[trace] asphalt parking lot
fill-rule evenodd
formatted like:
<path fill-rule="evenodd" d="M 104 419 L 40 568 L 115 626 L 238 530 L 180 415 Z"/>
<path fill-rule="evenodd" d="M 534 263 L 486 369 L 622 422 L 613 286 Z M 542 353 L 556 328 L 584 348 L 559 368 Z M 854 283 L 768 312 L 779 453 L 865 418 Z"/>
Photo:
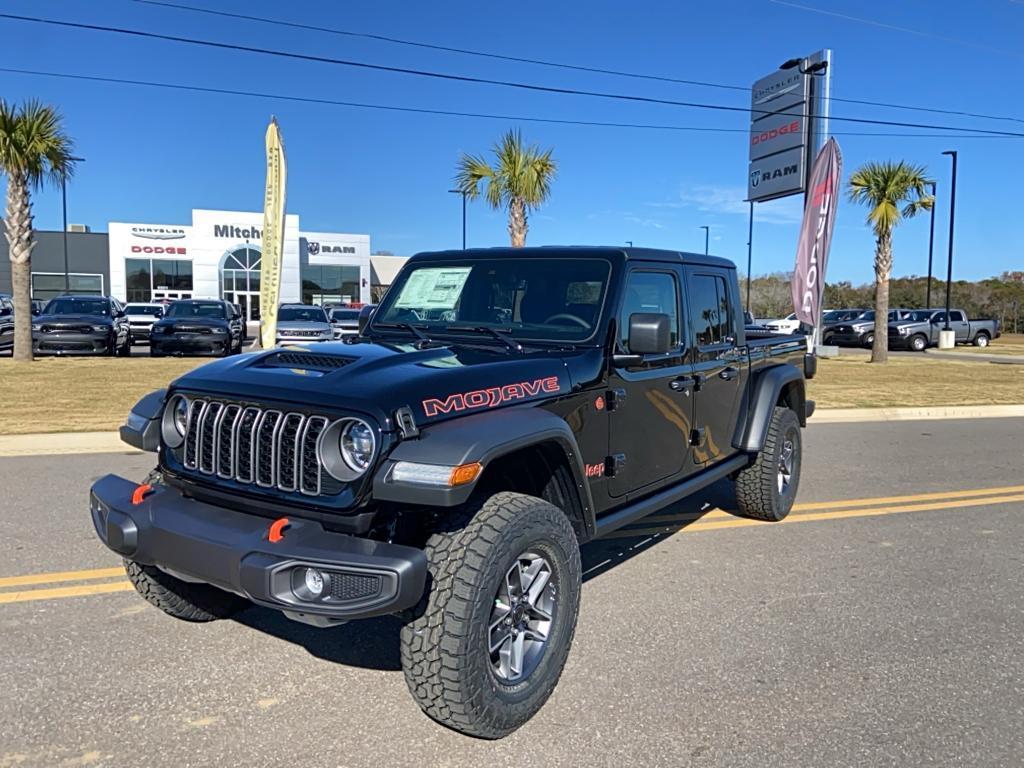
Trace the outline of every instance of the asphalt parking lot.
<path fill-rule="evenodd" d="M 0 560 L 0 616 L 5 662 L 0 668 L 0 766 L 122 766 L 663 765 L 668 766 L 1019 765 L 1024 755 L 1024 477 L 1020 447 L 1024 419 L 817 425 L 809 428 L 799 509 L 783 524 L 752 524 L 700 506 L 730 506 L 728 490 L 719 486 L 687 506 L 672 508 L 585 549 L 583 605 L 574 648 L 560 686 L 537 718 L 501 743 L 476 741 L 436 726 L 409 699 L 398 663 L 397 623 L 389 618 L 317 631 L 254 607 L 233 620 L 204 625 L 181 624 L 146 605 L 113 569 L 119 561 L 94 538 L 85 508 L 90 480 L 110 471 L 141 478 L 150 467 L 151 456 L 131 454 L 0 459 L 1 514 L 6 556 Z"/>

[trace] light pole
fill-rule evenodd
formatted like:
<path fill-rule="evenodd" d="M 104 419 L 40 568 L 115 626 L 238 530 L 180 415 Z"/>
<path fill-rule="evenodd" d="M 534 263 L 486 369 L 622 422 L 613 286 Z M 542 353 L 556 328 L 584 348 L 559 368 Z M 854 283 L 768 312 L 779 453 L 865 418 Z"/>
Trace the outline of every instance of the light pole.
<path fill-rule="evenodd" d="M 68 250 L 67 227 L 67 207 L 66 184 L 67 174 L 61 174 L 62 203 L 63 237 L 63 252 L 65 271 L 65 294 L 70 293 L 69 280 L 69 263 Z M 69 157 L 68 160 L 72 162 L 84 162 L 86 159 L 79 157 Z"/>
<path fill-rule="evenodd" d="M 628 241 L 624 241 L 627 243 L 628 247 L 633 247 L 633 241 L 631 240 L 626 240 Z"/>
<path fill-rule="evenodd" d="M 933 201 L 931 210 L 928 259 L 927 287 L 925 309 L 931 309 L 931 286 L 933 270 L 933 254 L 934 238 L 935 214 L 936 182 L 931 182 L 930 184 Z"/>
<path fill-rule="evenodd" d="M 751 278 L 752 262 L 752 244 L 753 228 L 754 202 L 750 200 L 749 207 L 748 242 L 747 277 L 746 275 L 746 309 L 752 312 L 750 305 Z"/>
<path fill-rule="evenodd" d="M 708 255 L 709 251 L 709 226 L 705 225 L 701 225 L 703 226 L 699 227 L 705 231 L 705 255 Z"/>
<path fill-rule="evenodd" d="M 957 151 L 950 150 L 941 153 L 952 157 L 952 173 L 950 199 L 948 255 L 945 306 L 945 322 L 944 331 L 950 331 L 950 302 L 953 254 L 956 185 L 957 181 Z"/>
<path fill-rule="evenodd" d="M 466 251 L 466 191 L 459 189 L 451 189 L 447 192 L 454 194 L 460 194 L 462 197 L 462 249 Z"/>

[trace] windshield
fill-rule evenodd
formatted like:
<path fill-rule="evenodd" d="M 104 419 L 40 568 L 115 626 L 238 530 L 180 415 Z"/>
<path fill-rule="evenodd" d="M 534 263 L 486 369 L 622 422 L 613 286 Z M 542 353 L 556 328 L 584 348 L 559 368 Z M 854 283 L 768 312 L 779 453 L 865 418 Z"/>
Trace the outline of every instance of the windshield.
<path fill-rule="evenodd" d="M 158 306 L 133 304 L 127 304 L 125 310 L 127 314 L 138 315 L 147 315 L 156 316 L 162 312 L 162 308 Z"/>
<path fill-rule="evenodd" d="M 167 309 L 165 314 L 169 317 L 202 317 L 224 319 L 226 317 L 224 305 L 219 302 L 185 301 L 178 301 L 171 304 Z"/>
<path fill-rule="evenodd" d="M 824 323 L 829 323 L 838 322 L 848 317 L 846 312 L 835 310 L 825 312 L 822 318 Z"/>
<path fill-rule="evenodd" d="M 601 313 L 611 266 L 601 259 L 527 259 L 481 259 L 471 263 L 419 264 L 402 271 L 398 284 L 389 291 L 384 302 L 374 315 L 372 328 L 394 324 L 412 324 L 423 327 L 429 334 L 441 330 L 458 330 L 457 326 L 498 328 L 518 338 L 551 341 L 582 341 L 592 336 Z"/>
<path fill-rule="evenodd" d="M 330 317 L 331 321 L 357 321 L 359 317 L 361 310 L 355 309 L 336 309 L 331 311 Z"/>
<path fill-rule="evenodd" d="M 106 299 L 72 298 L 57 298 L 50 301 L 45 310 L 44 314 L 57 315 L 69 315 L 80 314 L 110 316 L 110 304 Z"/>
<path fill-rule="evenodd" d="M 278 321 L 295 321 L 327 323 L 325 311 L 322 308 L 313 306 L 302 306 L 300 307 L 280 307 L 278 314 Z"/>

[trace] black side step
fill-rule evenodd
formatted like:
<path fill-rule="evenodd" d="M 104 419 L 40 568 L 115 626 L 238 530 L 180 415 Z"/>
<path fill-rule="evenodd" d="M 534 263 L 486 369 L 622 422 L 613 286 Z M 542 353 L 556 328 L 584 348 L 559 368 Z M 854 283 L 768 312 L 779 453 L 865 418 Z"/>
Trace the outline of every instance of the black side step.
<path fill-rule="evenodd" d="M 595 538 L 599 538 L 635 521 L 653 513 L 668 505 L 681 500 L 722 479 L 733 472 L 743 468 L 750 462 L 750 456 L 741 453 L 709 468 L 677 485 L 668 488 L 630 504 L 608 515 L 597 519 L 595 527 Z"/>

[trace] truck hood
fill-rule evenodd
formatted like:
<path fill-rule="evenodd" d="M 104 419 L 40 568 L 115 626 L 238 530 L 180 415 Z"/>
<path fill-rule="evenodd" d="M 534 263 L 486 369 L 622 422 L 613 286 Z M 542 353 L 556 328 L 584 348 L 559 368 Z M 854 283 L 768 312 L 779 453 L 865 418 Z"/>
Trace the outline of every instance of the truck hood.
<path fill-rule="evenodd" d="M 238 400 L 273 401 L 283 407 L 305 407 L 326 412 L 358 412 L 376 419 L 383 429 L 390 431 L 395 410 L 408 405 L 418 426 L 479 412 L 565 396 L 583 383 L 601 377 L 603 356 L 600 347 L 554 352 L 549 349 L 519 355 L 483 345 L 454 344 L 417 350 L 412 343 L 359 340 L 352 342 L 324 342 L 313 345 L 297 345 L 229 358 L 202 366 L 178 379 L 171 387 Z"/>

